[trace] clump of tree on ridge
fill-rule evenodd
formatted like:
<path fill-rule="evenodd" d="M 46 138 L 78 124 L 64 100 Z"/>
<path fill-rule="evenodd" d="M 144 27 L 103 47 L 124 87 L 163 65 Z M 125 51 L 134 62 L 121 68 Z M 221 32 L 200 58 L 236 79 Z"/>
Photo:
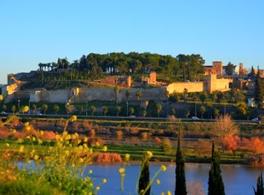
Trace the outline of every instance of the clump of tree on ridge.
<path fill-rule="evenodd" d="M 164 78 L 168 77 L 169 79 L 174 81 L 178 80 L 183 81 L 189 80 L 191 81 L 198 80 L 203 72 L 204 59 L 198 54 L 194 54 L 188 55 L 181 54 L 175 57 L 168 55 L 163 55 L 148 53 L 143 53 L 131 52 L 127 54 L 121 52 L 119 53 L 99 54 L 91 53 L 87 55 L 83 55 L 79 60 L 76 60 L 71 63 L 65 58 L 61 59 L 59 58 L 57 62 L 47 63 L 40 63 L 39 66 L 49 66 L 56 70 L 59 69 L 66 69 L 71 72 L 86 73 L 91 73 L 99 75 L 105 72 L 109 72 L 113 74 L 143 74 L 147 73 L 151 71 L 156 71 L 164 75 Z"/>

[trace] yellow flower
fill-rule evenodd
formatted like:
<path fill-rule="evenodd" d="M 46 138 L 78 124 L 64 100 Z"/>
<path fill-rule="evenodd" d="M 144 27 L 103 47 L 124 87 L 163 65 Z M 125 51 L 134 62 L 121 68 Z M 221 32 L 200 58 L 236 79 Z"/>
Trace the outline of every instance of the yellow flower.
<path fill-rule="evenodd" d="M 32 141 L 36 141 L 36 138 L 34 137 L 32 137 Z"/>
<path fill-rule="evenodd" d="M 38 155 L 34 155 L 34 160 L 36 160 L 36 162 L 39 158 L 39 156 Z"/>
<path fill-rule="evenodd" d="M 100 190 L 100 186 L 96 186 L 96 191 L 99 191 Z"/>
<path fill-rule="evenodd" d="M 3 95 L 0 95 L 0 102 L 3 101 L 4 98 Z"/>
<path fill-rule="evenodd" d="M 104 146 L 102 150 L 105 152 L 107 152 L 108 149 L 107 146 Z"/>
<path fill-rule="evenodd" d="M 167 195 L 171 195 L 173 194 L 169 191 L 168 190 Z"/>
<path fill-rule="evenodd" d="M 62 135 L 65 136 L 68 134 L 67 130 L 66 132 L 65 130 Z"/>
<path fill-rule="evenodd" d="M 84 139 L 84 142 L 88 142 L 88 138 L 86 136 Z"/>
<path fill-rule="evenodd" d="M 29 106 L 25 106 L 22 108 L 22 112 L 25 113 L 29 112 L 29 108 L 30 110 Z"/>
<path fill-rule="evenodd" d="M 118 171 L 120 175 L 124 175 L 125 173 L 125 168 L 121 167 L 118 169 Z"/>
<path fill-rule="evenodd" d="M 156 181 L 157 186 L 158 185 L 160 185 L 160 180 L 158 178 Z"/>
<path fill-rule="evenodd" d="M 59 140 L 60 139 L 60 135 L 56 134 L 55 138 L 57 139 L 55 140 Z"/>
<path fill-rule="evenodd" d="M 40 131 L 40 135 L 44 135 L 44 132 L 42 131 Z"/>
<path fill-rule="evenodd" d="M 107 179 L 105 177 L 103 180 L 102 178 L 102 183 L 105 184 L 107 183 Z"/>
<path fill-rule="evenodd" d="M 127 163 L 130 159 L 130 154 L 125 154 L 125 160 Z"/>
<path fill-rule="evenodd" d="M 44 142 L 40 139 L 38 139 L 38 144 L 42 144 Z"/>
<path fill-rule="evenodd" d="M 147 151 L 146 153 L 146 157 L 150 159 L 151 157 L 152 159 L 153 153 L 151 151 Z"/>
<path fill-rule="evenodd" d="M 67 134 L 69 135 L 66 135 L 65 140 L 70 140 L 71 139 L 71 135 Z"/>
<path fill-rule="evenodd" d="M 19 151 L 21 154 L 24 150 L 24 146 L 22 146 L 24 145 L 20 146 Z"/>
<path fill-rule="evenodd" d="M 15 128 L 12 132 L 14 135 L 16 132 Z"/>
<path fill-rule="evenodd" d="M 81 162 L 79 163 L 81 163 L 85 162 L 84 161 L 83 157 L 82 159 L 81 157 L 79 161 Z"/>
<path fill-rule="evenodd" d="M 25 126 L 25 130 L 28 131 L 32 130 L 31 129 L 31 127 L 32 126 L 29 125 Z"/>
<path fill-rule="evenodd" d="M 29 126 L 29 122 L 25 122 L 24 124 L 25 128 L 27 126 Z"/>
<path fill-rule="evenodd" d="M 160 169 L 162 169 L 160 170 L 164 172 L 168 169 L 167 168 L 165 165 L 161 165 Z"/>
<path fill-rule="evenodd" d="M 6 143 L 6 146 L 9 147 L 10 146 L 9 143 Z"/>
<path fill-rule="evenodd" d="M 76 115 L 72 115 L 69 120 L 71 121 L 69 122 L 73 122 L 77 121 L 77 116 Z"/>

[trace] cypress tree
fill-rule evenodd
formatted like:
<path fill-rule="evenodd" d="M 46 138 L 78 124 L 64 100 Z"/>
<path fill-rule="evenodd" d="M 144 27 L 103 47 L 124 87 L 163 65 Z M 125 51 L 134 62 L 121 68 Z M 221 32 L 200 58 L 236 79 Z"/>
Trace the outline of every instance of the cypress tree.
<path fill-rule="evenodd" d="M 215 152 L 214 147 L 214 141 L 212 144 L 212 152 L 211 167 L 209 172 L 208 189 L 208 195 L 225 195 L 223 179 L 222 179 L 220 166 L 219 159 L 219 155 Z"/>
<path fill-rule="evenodd" d="M 257 180 L 257 184 L 256 189 L 254 188 L 253 187 L 255 195 L 264 195 L 264 188 L 263 181 L 262 172 L 261 174 L 258 178 Z"/>
<path fill-rule="evenodd" d="M 144 195 L 150 195 L 151 187 L 146 191 L 145 190 L 147 187 L 150 181 L 149 164 L 149 159 L 150 159 L 146 154 L 143 159 L 141 167 L 141 171 L 138 185 L 138 193 L 139 195 L 143 194 L 144 190 L 145 191 Z"/>
<path fill-rule="evenodd" d="M 255 100 L 259 108 L 262 108 L 263 104 L 264 96 L 264 85 L 263 78 L 262 80 L 260 76 L 260 72 L 258 69 L 258 73 L 255 79 L 256 79 L 255 82 Z"/>
<path fill-rule="evenodd" d="M 184 164 L 184 160 L 182 152 L 180 146 L 180 134 L 179 132 L 178 139 L 177 149 L 176 156 L 176 171 L 175 169 L 176 175 L 176 180 L 175 191 L 175 195 L 186 195 L 187 193 L 186 186 L 185 171 Z"/>

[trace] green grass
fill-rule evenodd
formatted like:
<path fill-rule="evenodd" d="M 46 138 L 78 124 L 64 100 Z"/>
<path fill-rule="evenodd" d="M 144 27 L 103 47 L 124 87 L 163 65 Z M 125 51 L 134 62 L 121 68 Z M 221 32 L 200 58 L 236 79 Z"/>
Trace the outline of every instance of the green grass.
<path fill-rule="evenodd" d="M 65 194 L 54 187 L 47 182 L 41 181 L 39 181 L 39 178 L 34 175 L 28 174 L 21 174 L 18 179 L 14 181 L 0 182 L 0 194 L 3 195 L 9 195 L 7 194 L 14 195 L 35 195 L 39 194 L 44 195 L 56 194 L 61 195 Z"/>
<path fill-rule="evenodd" d="M 132 160 L 136 160 L 137 161 L 141 160 L 143 155 L 145 151 L 151 151 L 154 155 L 153 160 L 158 161 L 174 161 L 175 159 L 176 148 L 172 148 L 170 152 L 166 152 L 161 146 L 151 146 L 133 145 L 129 145 L 125 144 L 123 145 L 107 145 L 108 149 L 108 152 L 117 153 L 121 154 L 123 156 L 126 154 L 130 154 Z M 228 163 L 244 163 L 247 159 L 248 153 L 238 151 L 234 154 L 229 152 L 224 152 L 220 151 L 221 161 Z M 209 162 L 210 154 L 201 154 L 197 153 L 195 149 L 191 148 L 183 148 L 184 155 L 187 162 Z M 29 150 L 29 151 L 34 149 L 39 154 L 45 156 L 46 152 L 49 145 L 39 145 L 23 143 L 25 150 Z M 19 149 L 20 145 L 23 145 L 11 140 L 2 141 L 0 143 L 0 152 L 5 148 L 6 142 L 10 144 L 9 148 L 15 151 Z M 93 150 L 96 152 L 102 152 L 101 148 L 94 147 Z M 53 144 L 52 142 L 48 144 Z"/>

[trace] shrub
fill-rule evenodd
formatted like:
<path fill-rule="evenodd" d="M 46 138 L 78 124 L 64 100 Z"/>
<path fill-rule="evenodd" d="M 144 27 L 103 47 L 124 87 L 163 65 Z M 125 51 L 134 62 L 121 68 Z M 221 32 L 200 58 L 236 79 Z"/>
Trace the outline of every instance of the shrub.
<path fill-rule="evenodd" d="M 224 149 L 225 149 L 229 151 L 235 152 L 236 151 L 238 147 L 240 142 L 240 138 L 238 136 L 234 135 L 227 135 L 225 136 L 221 139 L 221 141 Z"/>
<path fill-rule="evenodd" d="M 167 154 L 171 154 L 172 152 L 172 148 L 173 150 L 172 144 L 169 138 L 164 138 L 162 141 L 162 147 L 165 153 Z"/>
<path fill-rule="evenodd" d="M 236 124 L 232 120 L 230 115 L 226 115 L 218 117 L 213 127 L 213 135 L 219 137 L 227 135 L 235 135 L 239 133 L 239 129 Z"/>

